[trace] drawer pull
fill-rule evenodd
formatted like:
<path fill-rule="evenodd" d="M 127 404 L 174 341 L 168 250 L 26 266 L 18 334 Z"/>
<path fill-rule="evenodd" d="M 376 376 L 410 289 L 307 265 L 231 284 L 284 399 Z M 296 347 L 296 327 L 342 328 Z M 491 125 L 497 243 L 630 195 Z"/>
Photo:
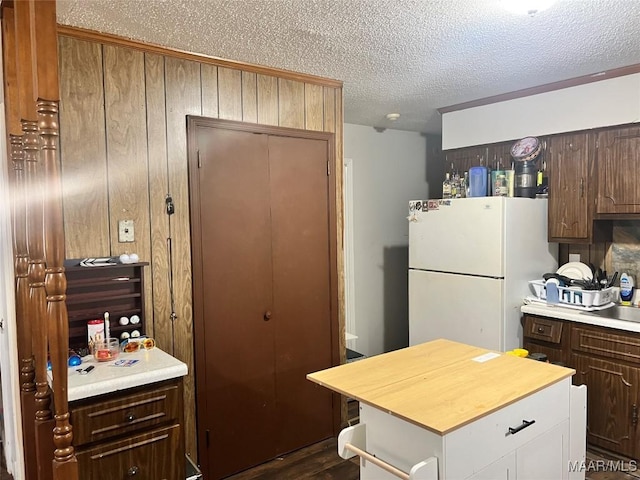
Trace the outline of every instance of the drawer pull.
<path fill-rule="evenodd" d="M 139 468 L 136 466 L 132 466 L 132 467 L 128 469 L 127 474 L 130 477 L 136 476 L 139 472 Z"/>
<path fill-rule="evenodd" d="M 505 435 L 506 436 L 510 435 L 511 434 L 515 434 L 535 423 L 535 420 L 528 421 L 523 419 L 523 423 L 519 426 L 514 428 L 509 426 L 508 431 Z"/>
<path fill-rule="evenodd" d="M 537 330 L 539 334 L 540 333 L 544 333 L 544 327 L 540 326 L 539 326 Z"/>
<path fill-rule="evenodd" d="M 136 418 L 135 414 L 131 413 L 133 412 L 129 412 L 125 414 L 125 421 L 129 423 L 130 423 L 137 419 Z"/>

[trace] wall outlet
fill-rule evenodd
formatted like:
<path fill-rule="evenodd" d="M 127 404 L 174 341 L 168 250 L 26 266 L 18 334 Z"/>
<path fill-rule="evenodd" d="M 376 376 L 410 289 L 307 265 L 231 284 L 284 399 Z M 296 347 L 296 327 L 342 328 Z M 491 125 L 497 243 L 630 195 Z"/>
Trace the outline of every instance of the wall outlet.
<path fill-rule="evenodd" d="M 570 252 L 569 257 L 569 262 L 581 262 L 581 256 L 578 252 L 578 254 L 571 254 Z"/>
<path fill-rule="evenodd" d="M 129 243 L 135 241 L 134 232 L 134 224 L 133 220 L 120 220 L 118 223 L 118 241 L 121 243 Z"/>

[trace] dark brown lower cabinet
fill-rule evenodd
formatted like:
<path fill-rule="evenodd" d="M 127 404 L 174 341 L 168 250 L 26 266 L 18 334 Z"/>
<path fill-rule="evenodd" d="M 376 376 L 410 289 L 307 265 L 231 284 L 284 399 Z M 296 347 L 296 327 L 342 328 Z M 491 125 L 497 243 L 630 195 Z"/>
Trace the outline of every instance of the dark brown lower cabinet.
<path fill-rule="evenodd" d="M 116 480 L 132 478 L 139 480 L 173 480 L 184 479 L 185 456 L 180 454 L 181 425 L 176 424 L 171 426 L 158 429 L 151 432 L 132 436 L 123 440 L 100 444 L 77 453 L 77 458 L 79 466 L 79 478 L 90 480 Z"/>
<path fill-rule="evenodd" d="M 640 333 L 525 314 L 523 318 L 524 336 L 523 347 L 532 352 L 546 353 L 550 361 L 559 361 L 576 370 L 573 380 L 574 385 L 587 385 L 587 443 L 636 460 L 640 459 L 640 434 L 638 430 L 638 412 L 640 397 Z"/>
<path fill-rule="evenodd" d="M 177 379 L 143 386 L 127 391 L 77 401 L 70 404 L 71 422 L 74 428 L 74 440 L 80 480 L 122 480 L 133 478 L 140 480 L 183 480 L 185 476 L 185 460 L 182 379 Z"/>
<path fill-rule="evenodd" d="M 523 319 L 524 333 L 523 347 L 532 352 L 546 353 L 550 361 L 560 361 L 577 370 L 572 383 L 579 385 L 584 383 L 587 387 L 587 443 L 636 460 L 640 459 L 640 435 L 638 431 L 638 412 L 640 396 L 640 333 L 578 323 L 533 315 L 525 314 Z"/>
<path fill-rule="evenodd" d="M 635 440 L 635 432 L 637 424 L 638 369 L 620 364 L 616 362 L 602 360 L 583 355 L 573 355 L 573 363 L 576 370 L 575 383 L 587 385 L 587 442 L 629 457 L 637 457 L 638 453 Z"/>

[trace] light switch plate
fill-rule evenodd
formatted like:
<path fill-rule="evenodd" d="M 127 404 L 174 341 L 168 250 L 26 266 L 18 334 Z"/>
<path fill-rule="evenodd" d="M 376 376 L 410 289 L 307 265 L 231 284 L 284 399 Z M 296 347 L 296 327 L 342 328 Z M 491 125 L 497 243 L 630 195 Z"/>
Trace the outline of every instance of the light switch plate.
<path fill-rule="evenodd" d="M 121 243 L 125 243 L 134 242 L 134 224 L 133 220 L 120 220 L 118 224 L 118 241 Z"/>
<path fill-rule="evenodd" d="M 581 260 L 581 255 L 579 254 L 569 254 L 569 262 L 580 262 Z"/>

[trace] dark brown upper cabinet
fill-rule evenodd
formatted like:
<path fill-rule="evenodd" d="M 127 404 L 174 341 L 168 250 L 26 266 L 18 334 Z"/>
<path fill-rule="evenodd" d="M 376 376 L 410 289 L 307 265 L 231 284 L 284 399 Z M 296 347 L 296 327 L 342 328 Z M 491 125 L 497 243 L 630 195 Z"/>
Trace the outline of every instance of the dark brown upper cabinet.
<path fill-rule="evenodd" d="M 555 135 L 549 139 L 547 154 L 547 162 L 549 181 L 548 227 L 548 237 L 550 242 L 591 243 L 594 231 L 593 210 L 595 186 L 591 180 L 594 176 L 595 160 L 595 145 L 596 137 L 594 133 L 584 132 Z"/>
<path fill-rule="evenodd" d="M 640 214 L 640 127 L 628 127 L 599 131 L 598 136 L 598 148 L 597 167 L 598 173 L 597 214 Z"/>

